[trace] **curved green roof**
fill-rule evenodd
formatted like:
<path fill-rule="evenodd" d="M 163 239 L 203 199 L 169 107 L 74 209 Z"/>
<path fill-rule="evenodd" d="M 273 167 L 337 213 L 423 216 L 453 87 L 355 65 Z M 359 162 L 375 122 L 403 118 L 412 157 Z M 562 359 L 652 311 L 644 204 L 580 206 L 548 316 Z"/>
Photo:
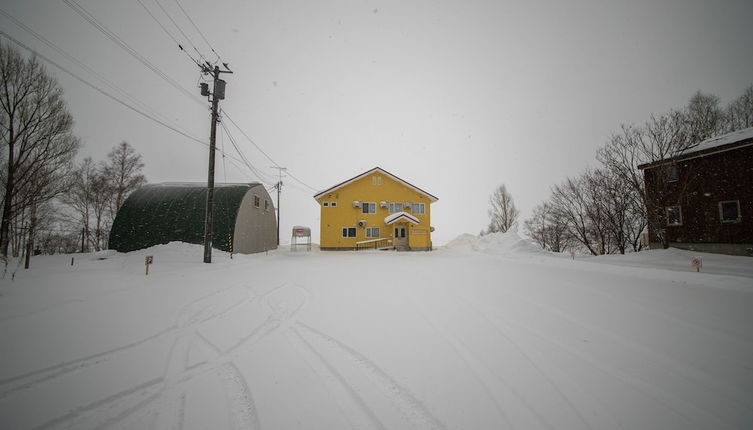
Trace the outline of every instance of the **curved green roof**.
<path fill-rule="evenodd" d="M 113 224 L 109 239 L 109 248 L 122 252 L 128 252 L 174 241 L 203 244 L 207 189 L 205 184 L 184 184 L 152 184 L 141 187 L 130 195 L 119 210 Z M 225 184 L 216 186 L 214 193 L 213 248 L 228 251 L 234 232 L 236 217 L 243 198 L 250 189 L 262 185 L 256 184 Z"/>

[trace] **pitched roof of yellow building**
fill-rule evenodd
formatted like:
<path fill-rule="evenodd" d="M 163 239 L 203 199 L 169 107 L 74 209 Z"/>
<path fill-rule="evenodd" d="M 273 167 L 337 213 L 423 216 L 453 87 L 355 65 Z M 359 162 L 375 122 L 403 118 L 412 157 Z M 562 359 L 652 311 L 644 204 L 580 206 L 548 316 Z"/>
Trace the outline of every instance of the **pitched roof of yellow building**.
<path fill-rule="evenodd" d="M 379 172 L 408 187 L 420 193 L 425 195 L 430 199 L 432 203 L 438 201 L 438 198 L 427 192 L 394 175 L 379 167 L 376 167 L 365 172 L 345 181 L 318 193 L 314 196 L 315 200 L 324 195 L 346 186 L 374 172 Z"/>

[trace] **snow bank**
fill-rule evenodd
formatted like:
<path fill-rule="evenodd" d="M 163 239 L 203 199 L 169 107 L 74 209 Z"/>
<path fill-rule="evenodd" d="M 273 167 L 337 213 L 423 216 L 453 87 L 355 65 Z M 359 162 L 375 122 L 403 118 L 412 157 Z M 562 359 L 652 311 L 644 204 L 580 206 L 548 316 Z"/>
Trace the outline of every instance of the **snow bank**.
<path fill-rule="evenodd" d="M 448 243 L 444 248 L 459 251 L 464 251 L 471 250 L 491 254 L 505 254 L 509 255 L 519 253 L 547 255 L 551 254 L 546 252 L 529 240 L 522 237 L 518 233 L 517 228 L 514 227 L 506 232 L 492 233 L 479 237 L 468 234 L 463 234 L 457 237 Z"/>

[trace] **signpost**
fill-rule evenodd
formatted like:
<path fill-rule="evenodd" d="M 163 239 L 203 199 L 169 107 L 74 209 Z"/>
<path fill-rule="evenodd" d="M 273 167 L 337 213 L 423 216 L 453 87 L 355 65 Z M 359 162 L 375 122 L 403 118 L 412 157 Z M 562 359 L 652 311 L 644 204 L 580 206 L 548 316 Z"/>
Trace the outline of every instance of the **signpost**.
<path fill-rule="evenodd" d="M 696 268 L 696 272 L 700 272 L 700 268 L 702 267 L 702 258 L 699 256 L 693 257 L 691 261 L 692 267 Z"/>
<path fill-rule="evenodd" d="M 154 261 L 154 257 L 152 256 L 146 256 L 145 261 L 145 267 L 146 267 L 145 271 L 145 275 L 148 275 L 150 266 L 152 265 Z"/>

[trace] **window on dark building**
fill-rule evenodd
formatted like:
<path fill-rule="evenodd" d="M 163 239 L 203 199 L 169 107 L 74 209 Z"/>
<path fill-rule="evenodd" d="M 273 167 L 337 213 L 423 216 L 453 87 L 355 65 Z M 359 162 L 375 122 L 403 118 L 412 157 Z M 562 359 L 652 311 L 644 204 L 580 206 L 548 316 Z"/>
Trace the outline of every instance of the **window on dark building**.
<path fill-rule="evenodd" d="M 682 225 L 682 214 L 680 206 L 672 206 L 666 208 L 667 225 L 672 226 Z"/>
<path fill-rule="evenodd" d="M 731 223 L 740 222 L 740 212 L 739 201 L 723 201 L 719 203 L 720 219 L 722 223 Z"/>
<path fill-rule="evenodd" d="M 667 182 L 673 182 L 678 181 L 678 175 L 677 166 L 673 164 L 670 164 L 665 166 L 665 173 Z"/>

